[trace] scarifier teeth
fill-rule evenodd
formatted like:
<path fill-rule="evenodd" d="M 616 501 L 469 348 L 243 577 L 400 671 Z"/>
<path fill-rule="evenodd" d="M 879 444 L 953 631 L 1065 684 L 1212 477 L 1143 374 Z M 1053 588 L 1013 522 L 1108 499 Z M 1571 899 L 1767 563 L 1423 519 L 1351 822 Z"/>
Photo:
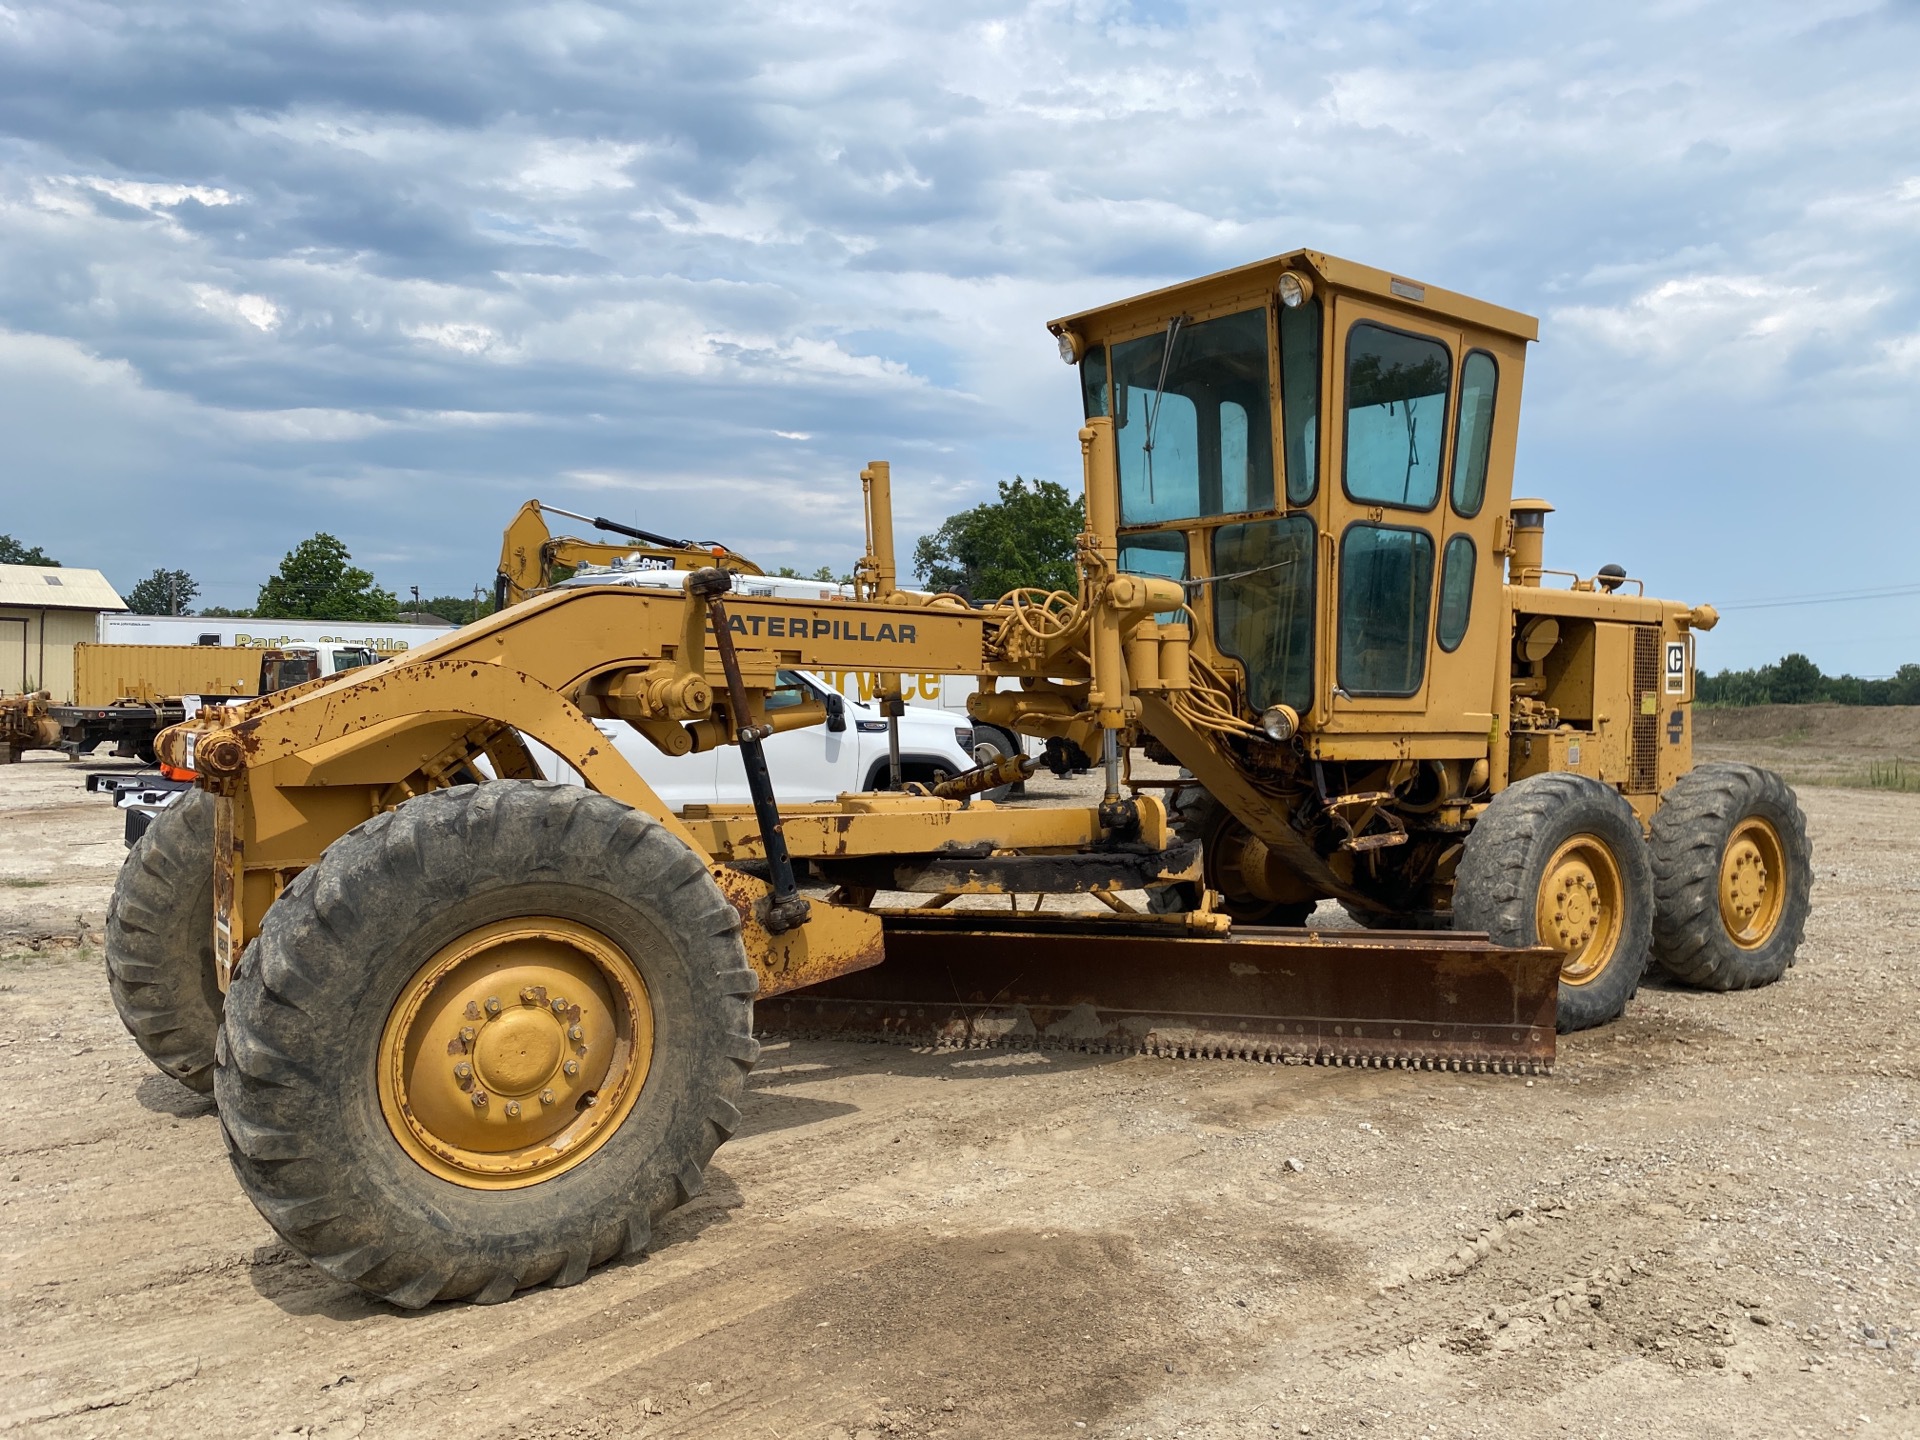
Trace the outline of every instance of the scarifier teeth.
<path fill-rule="evenodd" d="M 893 1045 L 929 1054 L 974 1051 L 1061 1053 L 1350 1068 L 1390 1069 L 1429 1072 L 1498 1074 L 1516 1076 L 1551 1076 L 1552 1062 L 1505 1056 L 1466 1057 L 1403 1052 L 1362 1054 L 1349 1051 L 1304 1050 L 1281 1044 L 1189 1045 L 1147 1039 L 1131 1044 L 1108 1040 L 1092 1041 L 1029 1035 L 996 1037 L 988 1035 L 945 1036 L 894 1029 L 865 1030 L 784 1022 L 755 1030 L 764 1044 L 779 1041 L 833 1041 Z"/>

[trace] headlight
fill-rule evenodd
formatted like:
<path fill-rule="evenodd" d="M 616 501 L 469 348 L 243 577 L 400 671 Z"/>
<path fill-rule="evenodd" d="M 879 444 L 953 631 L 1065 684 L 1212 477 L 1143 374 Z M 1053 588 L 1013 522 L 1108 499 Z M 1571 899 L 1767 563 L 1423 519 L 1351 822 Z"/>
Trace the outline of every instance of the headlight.
<path fill-rule="evenodd" d="M 1297 308 L 1312 297 L 1312 284 L 1310 280 L 1297 272 L 1286 271 L 1278 278 L 1277 291 L 1282 304 L 1288 308 Z"/>
<path fill-rule="evenodd" d="M 1059 354 L 1064 363 L 1071 365 L 1077 364 L 1081 356 L 1081 346 L 1073 331 L 1062 329 L 1057 335 Z"/>
<path fill-rule="evenodd" d="M 1298 714 L 1291 707 L 1284 705 L 1274 705 L 1260 715 L 1260 728 L 1274 742 L 1285 742 L 1296 733 L 1298 726 Z"/>

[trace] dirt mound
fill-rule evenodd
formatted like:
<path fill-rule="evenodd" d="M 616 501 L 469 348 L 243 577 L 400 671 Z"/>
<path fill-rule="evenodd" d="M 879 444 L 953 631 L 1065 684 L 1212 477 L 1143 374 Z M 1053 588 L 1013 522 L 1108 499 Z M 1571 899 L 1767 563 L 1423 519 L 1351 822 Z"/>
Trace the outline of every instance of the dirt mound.
<path fill-rule="evenodd" d="M 1812 752 L 1829 749 L 1907 756 L 1920 754 L 1920 706 L 1879 707 L 1807 704 L 1695 710 L 1696 740 L 1704 744 L 1764 743 L 1805 747 Z"/>

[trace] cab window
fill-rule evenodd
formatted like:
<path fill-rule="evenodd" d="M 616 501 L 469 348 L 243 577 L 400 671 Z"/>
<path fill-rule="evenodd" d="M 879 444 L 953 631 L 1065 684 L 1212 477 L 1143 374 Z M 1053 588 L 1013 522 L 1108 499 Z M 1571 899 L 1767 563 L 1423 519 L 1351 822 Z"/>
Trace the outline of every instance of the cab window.
<path fill-rule="evenodd" d="M 1443 651 L 1452 652 L 1460 645 L 1468 629 L 1477 552 L 1472 541 L 1467 535 L 1457 535 L 1448 540 L 1443 555 L 1439 601 L 1436 619 L 1436 638 Z"/>
<path fill-rule="evenodd" d="M 1303 714 L 1312 707 L 1315 527 L 1305 515 L 1221 526 L 1213 536 L 1214 600 L 1217 642 L 1221 650 L 1239 660 L 1247 671 L 1248 702 L 1256 711 L 1283 702 Z"/>
<path fill-rule="evenodd" d="M 1318 300 L 1310 300 L 1297 307 L 1281 307 L 1279 314 L 1279 336 L 1285 487 L 1288 503 L 1302 506 L 1313 498 L 1317 487 L 1317 435 L 1319 407 L 1322 306 Z"/>
<path fill-rule="evenodd" d="M 768 711 L 797 707 L 814 699 L 813 689 L 798 673 L 788 670 L 779 670 L 776 674 L 776 687 L 767 693 L 764 704 Z"/>
<path fill-rule="evenodd" d="M 1432 592 L 1434 549 L 1432 538 L 1422 530 L 1361 523 L 1350 526 L 1342 539 L 1339 580 L 1338 674 L 1341 687 L 1351 695 L 1408 696 L 1417 692 L 1423 682 Z"/>
<path fill-rule="evenodd" d="M 1264 307 L 1204 321 L 1173 323 L 1168 329 L 1111 347 L 1111 399 L 1116 423 L 1122 525 L 1137 525 L 1272 508 L 1274 499 L 1267 313 Z"/>
<path fill-rule="evenodd" d="M 1118 568 L 1121 572 L 1181 580 L 1187 579 L 1188 555 L 1185 533 L 1177 531 L 1165 531 L 1129 534 L 1119 537 Z"/>
<path fill-rule="evenodd" d="M 1421 510 L 1431 509 L 1438 498 L 1451 371 L 1450 352 L 1437 340 L 1365 322 L 1352 326 L 1347 345 L 1344 476 L 1347 493 L 1355 501 Z"/>
<path fill-rule="evenodd" d="M 1188 573 L 1188 556 L 1186 535 L 1179 531 L 1137 533 L 1121 536 L 1118 553 L 1118 569 L 1122 572 L 1185 581 Z M 1155 618 L 1162 624 L 1181 623 L 1183 618 L 1179 611 L 1159 613 Z"/>
<path fill-rule="evenodd" d="M 1470 353 L 1462 365 L 1458 431 L 1451 488 L 1452 506 L 1463 517 L 1477 516 L 1484 499 L 1489 458 L 1497 379 L 1497 364 L 1489 353 L 1477 350 Z"/>

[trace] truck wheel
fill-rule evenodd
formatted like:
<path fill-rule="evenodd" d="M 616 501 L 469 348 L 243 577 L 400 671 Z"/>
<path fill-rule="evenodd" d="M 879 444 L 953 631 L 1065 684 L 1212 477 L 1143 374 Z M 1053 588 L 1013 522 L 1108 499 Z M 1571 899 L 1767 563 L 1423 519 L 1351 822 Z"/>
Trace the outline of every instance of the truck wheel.
<path fill-rule="evenodd" d="M 244 1189 L 277 1233 L 330 1275 L 404 1308 L 466 1297 L 494 1303 L 541 1281 L 570 1286 L 598 1262 L 644 1250 L 655 1220 L 701 1191 L 704 1165 L 739 1122 L 738 1102 L 758 1048 L 750 1033 L 756 974 L 747 964 L 738 915 L 695 854 L 656 821 L 605 796 L 550 782 L 497 781 L 424 794 L 342 836 L 276 900 L 230 989 L 215 1086 L 231 1160 Z"/>
<path fill-rule="evenodd" d="M 974 730 L 973 758 L 976 765 L 981 766 L 995 763 L 1018 751 L 1012 740 L 1005 733 L 993 728 L 976 726 Z M 997 803 L 1006 799 L 1017 787 L 1013 784 L 1006 784 L 982 792 L 979 798 Z"/>
<path fill-rule="evenodd" d="M 216 1037 L 221 1021 L 223 999 L 216 982 L 213 949 L 213 797 L 202 790 L 186 791 L 151 822 L 124 860 L 108 909 L 105 945 L 109 990 L 120 1018 L 140 1049 L 160 1070 L 201 1094 L 212 1092 Z"/>
<path fill-rule="evenodd" d="M 1618 1017 L 1634 994 L 1648 962 L 1653 910 L 1653 883 L 1647 848 L 1634 812 L 1619 792 L 1588 777 L 1557 773 L 1527 777 L 1495 796 L 1468 836 L 1455 878 L 1454 928 L 1485 931 L 1497 943 L 1516 947 L 1543 944 L 1562 953 L 1557 1027 L 1562 1033 L 1591 1027 Z"/>
<path fill-rule="evenodd" d="M 1713 764 L 1694 768 L 1666 792 L 1652 822 L 1651 850 L 1655 890 L 1653 952 L 1657 964 L 1682 984 L 1723 991 L 1772 984 L 1793 963 L 1810 908 L 1811 846 L 1793 789 L 1776 773 L 1744 764 Z"/>

